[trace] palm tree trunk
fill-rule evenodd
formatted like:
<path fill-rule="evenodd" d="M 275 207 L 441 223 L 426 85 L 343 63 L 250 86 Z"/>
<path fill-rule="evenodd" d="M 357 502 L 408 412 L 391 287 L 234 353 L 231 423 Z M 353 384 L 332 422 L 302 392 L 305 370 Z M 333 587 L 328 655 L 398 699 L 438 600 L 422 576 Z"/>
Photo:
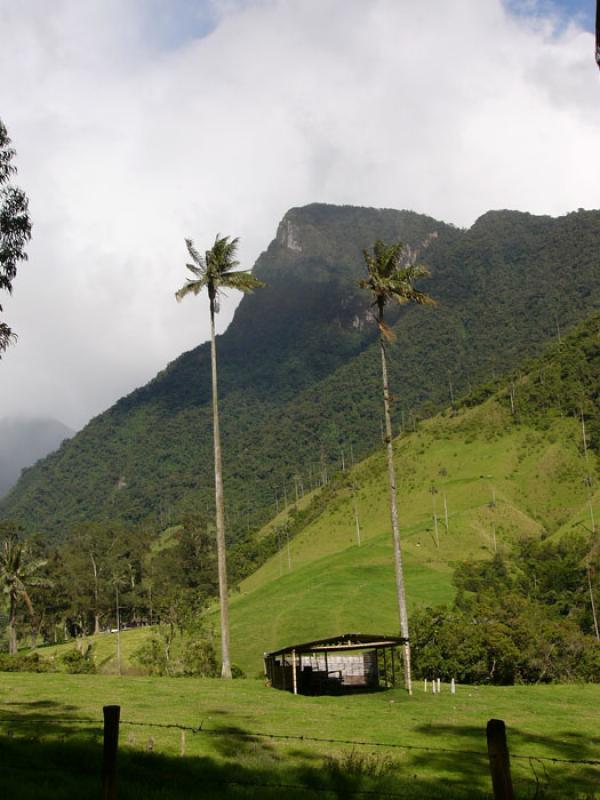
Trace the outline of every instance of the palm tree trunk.
<path fill-rule="evenodd" d="M 218 571 L 220 610 L 222 662 L 222 679 L 232 679 L 231 665 L 229 651 L 229 624 L 228 601 L 228 587 L 227 582 L 223 484 L 220 434 L 218 408 L 217 367 L 214 313 L 214 301 L 211 297 L 210 302 L 211 332 L 211 362 L 212 384 L 213 430 L 214 440 L 215 484 L 216 520 Z"/>
<path fill-rule="evenodd" d="M 99 593 L 98 576 L 97 565 L 93 554 L 90 554 L 90 557 L 93 569 L 94 581 L 94 635 L 100 634 L 100 623 L 99 600 Z"/>
<path fill-rule="evenodd" d="M 16 655 L 17 651 L 16 622 L 16 600 L 11 595 L 10 599 L 10 603 L 8 627 L 8 639 L 9 655 Z"/>
<path fill-rule="evenodd" d="M 587 575 L 590 598 L 593 620 L 596 639 L 600 642 L 600 630 L 597 617 L 592 584 L 591 577 L 591 570 L 589 564 L 587 567 Z"/>
<path fill-rule="evenodd" d="M 383 391 L 385 426 L 385 436 L 387 455 L 391 521 L 394 556 L 397 600 L 399 611 L 401 636 L 407 640 L 403 647 L 403 656 L 406 690 L 412 695 L 411 657 L 410 650 L 408 621 L 399 528 L 396 489 L 396 479 L 393 453 L 392 432 L 390 409 L 390 399 L 384 339 L 380 332 L 380 346 L 382 366 Z M 383 314 L 380 310 L 379 321 L 383 323 Z"/>

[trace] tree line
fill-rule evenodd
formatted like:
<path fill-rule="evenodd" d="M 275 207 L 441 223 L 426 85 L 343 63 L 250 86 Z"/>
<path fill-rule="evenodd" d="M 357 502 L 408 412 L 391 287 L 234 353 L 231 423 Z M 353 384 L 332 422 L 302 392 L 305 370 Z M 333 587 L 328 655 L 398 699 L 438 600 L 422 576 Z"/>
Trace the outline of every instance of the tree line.
<path fill-rule="evenodd" d="M 542 538 L 524 539 L 516 543 L 509 557 L 497 553 L 491 560 L 463 562 L 457 566 L 453 578 L 457 593 L 453 605 L 418 610 L 413 616 L 413 643 L 415 670 L 419 678 L 455 679 L 462 683 L 487 683 L 504 685 L 518 683 L 542 683 L 564 681 L 600 681 L 600 633 L 595 599 L 600 589 L 600 552 L 597 536 L 573 532 L 556 541 Z"/>

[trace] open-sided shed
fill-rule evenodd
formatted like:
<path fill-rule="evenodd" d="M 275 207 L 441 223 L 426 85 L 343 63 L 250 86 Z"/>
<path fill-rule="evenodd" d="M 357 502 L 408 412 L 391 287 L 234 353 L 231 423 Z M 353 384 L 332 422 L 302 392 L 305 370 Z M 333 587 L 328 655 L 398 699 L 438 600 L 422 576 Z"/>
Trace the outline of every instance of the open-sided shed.
<path fill-rule="evenodd" d="M 264 654 L 265 675 L 273 687 L 303 694 L 328 694 L 357 689 L 373 689 L 395 685 L 396 665 L 401 666 L 400 657 L 396 650 L 406 642 L 405 638 L 355 633 L 347 633 L 342 635 L 290 646 Z"/>

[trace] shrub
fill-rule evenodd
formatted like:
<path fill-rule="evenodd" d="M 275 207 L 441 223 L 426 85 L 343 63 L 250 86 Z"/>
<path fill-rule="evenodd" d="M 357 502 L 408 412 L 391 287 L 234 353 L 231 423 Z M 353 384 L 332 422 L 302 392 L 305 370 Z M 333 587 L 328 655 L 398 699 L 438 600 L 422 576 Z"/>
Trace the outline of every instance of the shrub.
<path fill-rule="evenodd" d="M 7 672 L 49 672 L 54 670 L 53 664 L 49 660 L 42 658 L 37 652 L 25 655 L 16 655 L 0 654 L 0 671 Z"/>
<path fill-rule="evenodd" d="M 163 676 L 169 674 L 168 663 L 168 659 L 163 641 L 157 636 L 152 636 L 145 641 L 132 653 L 132 660 L 141 666 L 152 676 Z"/>
<path fill-rule="evenodd" d="M 245 678 L 246 674 L 243 669 L 233 662 L 231 666 L 233 680 L 234 679 Z"/>
<path fill-rule="evenodd" d="M 96 667 L 92 655 L 92 646 L 84 650 L 76 649 L 70 650 L 60 657 L 60 662 L 65 668 L 66 672 L 72 674 L 92 674 L 96 673 Z"/>
<path fill-rule="evenodd" d="M 219 673 L 217 659 L 214 646 L 212 639 L 206 638 L 190 638 L 185 641 L 183 652 L 183 657 L 182 662 L 183 674 L 190 676 L 213 677 L 217 677 Z"/>

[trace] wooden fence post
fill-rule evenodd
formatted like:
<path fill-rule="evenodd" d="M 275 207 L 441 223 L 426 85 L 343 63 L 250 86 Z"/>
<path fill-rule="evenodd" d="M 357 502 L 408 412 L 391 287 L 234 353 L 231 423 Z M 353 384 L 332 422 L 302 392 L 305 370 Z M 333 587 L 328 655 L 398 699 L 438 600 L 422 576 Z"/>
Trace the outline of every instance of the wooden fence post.
<path fill-rule="evenodd" d="M 506 737 L 505 723 L 501 720 L 492 719 L 487 722 L 487 744 L 493 790 L 494 800 L 515 800 L 510 770 L 509 754 Z"/>
<path fill-rule="evenodd" d="M 102 774 L 102 800 L 117 800 L 117 759 L 120 713 L 120 706 L 117 705 L 103 706 L 104 726 L 103 763 Z"/>

